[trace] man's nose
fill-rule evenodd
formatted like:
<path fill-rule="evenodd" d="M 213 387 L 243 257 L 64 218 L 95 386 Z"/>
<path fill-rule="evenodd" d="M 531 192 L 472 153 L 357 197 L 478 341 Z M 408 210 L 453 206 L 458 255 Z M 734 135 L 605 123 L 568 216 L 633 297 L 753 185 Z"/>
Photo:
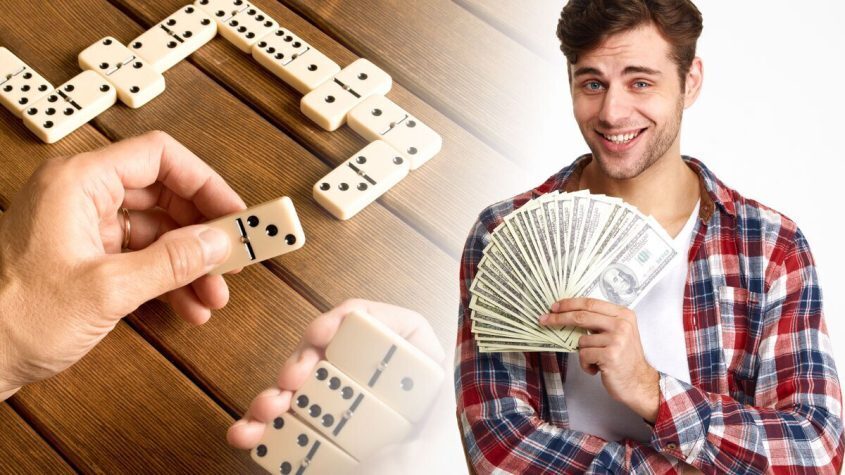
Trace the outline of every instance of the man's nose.
<path fill-rule="evenodd" d="M 629 95 L 620 86 L 610 85 L 604 96 L 601 108 L 599 112 L 599 120 L 602 125 L 609 128 L 614 128 L 622 126 L 627 123 L 631 112 L 631 104 Z"/>

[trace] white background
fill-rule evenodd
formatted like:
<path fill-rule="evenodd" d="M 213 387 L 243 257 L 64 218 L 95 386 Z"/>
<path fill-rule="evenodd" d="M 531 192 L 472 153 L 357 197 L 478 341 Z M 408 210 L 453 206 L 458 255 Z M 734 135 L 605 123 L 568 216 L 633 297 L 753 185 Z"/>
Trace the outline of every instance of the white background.
<path fill-rule="evenodd" d="M 700 98 L 683 116 L 681 153 L 701 159 L 726 185 L 777 210 L 797 222 L 807 238 L 816 261 L 822 289 L 825 318 L 832 339 L 841 381 L 845 375 L 845 231 L 841 201 L 845 186 L 845 1 L 835 0 L 805 2 L 695 0 L 704 17 L 704 30 L 697 49 L 704 65 L 704 83 Z M 563 55 L 557 49 L 546 56 L 561 58 L 556 66 L 557 80 L 563 95 L 553 100 L 562 105 L 558 111 L 545 110 L 546 126 L 565 136 L 563 150 L 546 150 L 542 160 L 531 162 L 531 174 L 536 184 L 588 150 L 572 116 Z M 554 31 L 556 18 L 536 27 Z M 559 46 L 550 42 L 550 49 Z"/>

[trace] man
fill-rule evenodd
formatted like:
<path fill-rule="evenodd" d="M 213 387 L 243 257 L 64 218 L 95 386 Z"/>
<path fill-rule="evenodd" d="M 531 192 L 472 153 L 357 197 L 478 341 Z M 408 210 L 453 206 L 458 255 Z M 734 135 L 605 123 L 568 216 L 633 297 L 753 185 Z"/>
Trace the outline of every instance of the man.
<path fill-rule="evenodd" d="M 564 7 L 557 31 L 567 60 L 575 118 L 592 153 L 576 160 L 537 188 L 484 210 L 466 242 L 461 269 L 461 298 L 456 359 L 456 389 L 459 419 L 469 460 L 477 472 L 541 473 L 674 473 L 686 471 L 712 473 L 838 473 L 844 456 L 840 388 L 822 312 L 820 289 L 807 241 L 793 221 L 723 185 L 701 162 L 681 156 L 679 134 L 683 111 L 696 101 L 703 81 L 702 63 L 694 51 L 703 26 L 700 13 L 689 0 L 572 0 Z M 588 330 L 575 353 L 479 353 L 471 331 L 468 290 L 491 233 L 507 214 L 544 193 L 582 189 L 619 197 L 655 218 L 676 241 L 684 257 L 634 309 L 601 300 L 575 298 L 554 303 L 548 315 L 538 316 L 541 324 L 557 327 L 576 325 Z"/>

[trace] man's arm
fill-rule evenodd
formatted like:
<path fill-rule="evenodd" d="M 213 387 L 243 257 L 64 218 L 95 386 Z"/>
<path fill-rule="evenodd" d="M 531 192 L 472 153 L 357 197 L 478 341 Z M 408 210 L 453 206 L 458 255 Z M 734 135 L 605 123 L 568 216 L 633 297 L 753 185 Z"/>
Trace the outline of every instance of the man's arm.
<path fill-rule="evenodd" d="M 489 235 L 480 221 L 473 230 L 465 246 L 461 267 L 461 306 L 459 310 L 459 327 L 456 356 L 456 393 L 458 417 L 469 459 L 475 470 L 482 474 L 498 470 L 511 473 L 534 473 L 545 471 L 552 473 L 592 473 L 623 472 L 672 473 L 680 467 L 679 461 L 661 454 L 649 446 L 632 441 L 621 443 L 609 442 L 594 436 L 556 426 L 542 420 L 538 415 L 538 405 L 544 396 L 541 392 L 541 355 L 537 353 L 479 353 L 471 331 L 468 291 Z"/>
<path fill-rule="evenodd" d="M 821 294 L 812 256 L 804 236 L 797 230 L 782 262 L 772 270 L 765 304 L 763 329 L 757 354 L 758 368 L 754 394 L 754 407 L 741 404 L 727 395 L 706 392 L 665 374 L 660 377 L 660 398 L 652 445 L 664 453 L 678 457 L 707 473 L 840 473 L 843 456 L 843 438 L 841 393 L 830 342 L 823 319 Z"/>

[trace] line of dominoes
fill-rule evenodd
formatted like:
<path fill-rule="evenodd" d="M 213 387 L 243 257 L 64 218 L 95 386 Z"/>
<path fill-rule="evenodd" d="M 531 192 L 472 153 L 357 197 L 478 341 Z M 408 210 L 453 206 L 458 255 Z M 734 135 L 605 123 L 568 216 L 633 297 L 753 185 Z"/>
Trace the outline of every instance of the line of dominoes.
<path fill-rule="evenodd" d="M 79 54 L 78 61 L 83 72 L 56 88 L 7 49 L 0 47 L 0 103 L 25 122 L 26 127 L 47 144 L 60 140 L 120 101 L 130 108 L 139 108 L 165 91 L 164 73 L 204 45 L 218 33 L 301 94 L 302 113 L 326 131 L 334 131 L 348 122 L 351 128 L 371 143 L 320 180 L 313 188 L 314 199 L 340 220 L 349 219 L 439 152 L 443 139 L 434 131 L 385 96 L 393 86 L 391 76 L 366 59 L 359 59 L 343 68 L 257 7 L 243 0 L 197 0 L 194 4 L 183 7 L 126 45 L 111 37 L 102 38 Z"/>
<path fill-rule="evenodd" d="M 280 416 L 267 425 L 262 440 L 252 452 L 253 459 L 271 473 L 292 474 L 348 473 L 361 462 L 386 445 L 401 442 L 411 431 L 414 424 L 422 420 L 437 394 L 445 375 L 439 364 L 374 317 L 362 312 L 353 312 L 345 317 L 333 339 L 326 349 L 326 360 L 319 362 L 306 382 L 292 396 L 290 412 Z"/>

